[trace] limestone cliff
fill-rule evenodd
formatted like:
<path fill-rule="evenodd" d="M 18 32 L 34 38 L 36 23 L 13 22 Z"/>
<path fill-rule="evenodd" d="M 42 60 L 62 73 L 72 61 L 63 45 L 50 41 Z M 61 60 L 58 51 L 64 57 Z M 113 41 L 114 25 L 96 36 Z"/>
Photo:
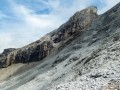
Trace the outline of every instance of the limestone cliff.
<path fill-rule="evenodd" d="M 0 67 L 7 67 L 11 65 L 11 64 L 18 63 L 25 63 L 35 61 L 39 61 L 41 60 L 50 54 L 52 49 L 57 48 L 58 48 L 58 53 L 61 50 L 72 41 L 79 36 L 83 34 L 85 30 L 92 22 L 97 16 L 97 7 L 93 6 L 92 6 L 80 11 L 76 12 L 68 21 L 59 27 L 59 28 L 43 37 L 41 39 L 26 46 L 18 49 L 8 50 L 10 51 L 5 50 L 0 56 Z"/>

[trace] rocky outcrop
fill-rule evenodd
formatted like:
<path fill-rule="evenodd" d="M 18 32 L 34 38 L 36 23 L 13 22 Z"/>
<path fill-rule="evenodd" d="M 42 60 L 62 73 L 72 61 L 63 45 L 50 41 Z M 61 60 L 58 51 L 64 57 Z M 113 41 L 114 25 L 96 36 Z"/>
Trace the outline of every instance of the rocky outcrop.
<path fill-rule="evenodd" d="M 9 52 L 8 55 L 2 54 L 1 53 L 1 57 L 5 57 L 1 59 L 1 67 L 7 67 L 11 65 L 11 64 L 18 63 L 26 63 L 36 61 L 42 60 L 43 58 L 50 54 L 50 51 L 53 47 L 52 42 L 48 41 L 45 41 L 40 44 L 34 47 L 35 46 L 32 46 L 28 48 L 23 50 L 21 49 L 16 50 L 12 52 Z"/>
<path fill-rule="evenodd" d="M 67 40 L 71 37 L 73 39 L 74 39 L 84 32 L 84 28 L 85 30 L 97 16 L 97 7 L 93 6 L 89 7 L 88 8 L 81 11 L 76 12 L 67 22 L 59 27 L 57 31 L 52 34 L 52 40 L 55 42 L 53 43 L 57 43 L 61 41 Z"/>
<path fill-rule="evenodd" d="M 39 61 L 41 60 L 50 54 L 52 49 L 54 48 L 58 48 L 58 53 L 61 50 L 72 41 L 79 36 L 82 35 L 85 30 L 92 22 L 97 16 L 97 7 L 93 6 L 92 6 L 80 11 L 76 12 L 66 23 L 62 25 L 56 30 L 50 33 L 43 37 L 39 40 L 30 44 L 27 46 L 17 49 L 5 49 L 3 53 L 0 56 L 0 67 L 7 67 L 11 65 L 11 64 L 18 63 L 25 63 L 35 61 Z M 55 46 L 59 43 L 59 46 L 55 47 Z"/>
<path fill-rule="evenodd" d="M 8 54 L 8 53 L 13 51 L 17 49 L 13 48 L 7 48 L 9 49 L 4 49 L 3 53 L 1 54 Z"/>

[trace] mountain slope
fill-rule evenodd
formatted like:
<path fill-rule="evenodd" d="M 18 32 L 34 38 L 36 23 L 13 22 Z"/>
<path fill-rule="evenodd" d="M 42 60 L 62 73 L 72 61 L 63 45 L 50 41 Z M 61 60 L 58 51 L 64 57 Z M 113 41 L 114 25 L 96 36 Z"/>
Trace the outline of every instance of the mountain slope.
<path fill-rule="evenodd" d="M 39 61 L 43 59 L 44 58 L 43 62 L 28 71 L 27 71 L 22 74 L 12 78 L 9 80 L 0 83 L 0 88 L 3 90 L 89 90 L 97 90 L 101 89 L 102 90 L 104 89 L 113 87 L 114 89 L 118 89 L 119 84 L 117 81 L 119 82 L 120 78 L 120 3 L 119 3 L 111 9 L 105 13 L 101 15 L 97 15 L 97 8 L 94 6 L 88 7 L 88 8 L 76 13 L 64 24 L 60 26 L 60 27 L 39 40 L 29 45 L 19 49 L 14 50 L 11 52 L 6 53 L 1 55 L 1 67 L 7 67 L 14 63 L 25 63 L 35 61 Z M 115 84 L 114 86 L 110 86 L 110 83 Z M 107 84 L 109 87 L 106 87 Z M 15 55 L 10 55 L 13 54 Z"/>

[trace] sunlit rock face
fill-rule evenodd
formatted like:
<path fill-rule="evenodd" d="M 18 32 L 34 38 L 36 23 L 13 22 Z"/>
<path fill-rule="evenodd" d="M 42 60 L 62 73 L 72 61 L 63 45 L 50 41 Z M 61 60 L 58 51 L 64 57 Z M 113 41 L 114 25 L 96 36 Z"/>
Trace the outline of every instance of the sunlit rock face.
<path fill-rule="evenodd" d="M 101 15 L 97 15 L 97 8 L 94 6 L 89 7 L 81 11 L 76 12 L 67 22 L 62 25 L 57 29 L 49 33 L 43 37 L 41 39 L 26 46 L 9 52 L 6 53 L 8 54 L 2 53 L 0 56 L 1 67 L 5 67 L 10 68 L 18 63 L 22 63 L 26 64 L 26 67 L 22 67 L 9 76 L 12 76 L 5 81 L 0 83 L 0 89 L 3 90 L 104 90 L 102 89 L 107 90 L 107 89 L 111 90 L 115 89 L 119 90 L 120 74 L 120 3 L 118 3 L 118 4 L 108 11 Z M 31 63 L 29 62 L 33 63 L 33 61 L 38 61 L 39 64 L 36 64 L 36 67 L 29 64 Z M 29 66 L 29 71 L 25 68 Z M 15 73 L 18 73 L 16 77 Z M 22 73 L 20 73 L 21 71 L 22 69 Z M 14 69 L 10 70 L 11 71 Z"/>

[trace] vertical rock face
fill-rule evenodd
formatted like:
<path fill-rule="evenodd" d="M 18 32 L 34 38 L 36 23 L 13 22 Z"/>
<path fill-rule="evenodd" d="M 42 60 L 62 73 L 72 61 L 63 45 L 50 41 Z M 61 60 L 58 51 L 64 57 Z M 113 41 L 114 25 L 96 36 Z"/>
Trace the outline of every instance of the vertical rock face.
<path fill-rule="evenodd" d="M 52 40 L 53 38 L 54 43 L 58 43 L 59 42 L 67 39 L 72 36 L 73 36 L 72 39 L 76 38 L 77 37 L 84 32 L 84 29 L 88 27 L 91 23 L 97 16 L 97 7 L 93 6 L 89 7 L 88 8 L 81 11 L 76 12 L 65 24 L 61 25 L 57 32 L 53 33 L 52 38 L 53 36 Z"/>
<path fill-rule="evenodd" d="M 20 49 L 16 51 L 16 50 L 12 52 L 8 53 L 8 55 L 4 55 L 3 53 L 3 56 L 1 54 L 1 58 L 2 57 L 4 56 L 3 60 L 2 58 L 1 60 L 1 67 L 7 67 L 11 65 L 11 64 L 18 63 L 26 63 L 36 61 L 42 60 L 43 58 L 50 54 L 50 51 L 53 47 L 52 42 L 48 41 L 45 41 L 40 44 L 34 47 L 32 46 L 28 48 L 23 50 L 21 49 Z"/>
<path fill-rule="evenodd" d="M 73 40 L 79 36 L 82 35 L 85 30 L 97 16 L 97 7 L 93 6 L 90 7 L 89 7 L 81 11 L 76 12 L 66 23 L 62 25 L 56 30 L 48 34 L 39 40 L 29 45 L 19 49 L 5 49 L 3 53 L 0 56 L 0 67 L 7 67 L 11 65 L 11 64 L 18 63 L 25 63 L 34 61 L 38 61 L 41 60 L 47 56 L 51 53 L 51 49 L 53 49 L 56 44 L 63 42 L 66 42 L 59 45 L 61 46 L 57 47 L 59 51 L 61 50 L 68 44 Z"/>
<path fill-rule="evenodd" d="M 36 61 L 41 60 L 45 57 L 49 55 L 51 50 L 53 47 L 52 42 L 50 42 L 44 41 L 43 43 L 37 46 L 31 54 L 30 57 L 30 61 Z"/>
<path fill-rule="evenodd" d="M 13 56 L 14 60 L 13 58 L 14 61 L 13 62 L 17 63 L 22 62 L 20 63 L 25 63 L 35 61 L 41 60 L 48 55 L 49 55 L 50 50 L 53 48 L 52 43 L 48 41 L 46 41 L 42 42 L 39 46 L 38 44 L 35 48 L 30 47 L 28 50 L 22 50 L 24 51 L 19 50 L 16 55 L 13 55 L 11 57 Z"/>

